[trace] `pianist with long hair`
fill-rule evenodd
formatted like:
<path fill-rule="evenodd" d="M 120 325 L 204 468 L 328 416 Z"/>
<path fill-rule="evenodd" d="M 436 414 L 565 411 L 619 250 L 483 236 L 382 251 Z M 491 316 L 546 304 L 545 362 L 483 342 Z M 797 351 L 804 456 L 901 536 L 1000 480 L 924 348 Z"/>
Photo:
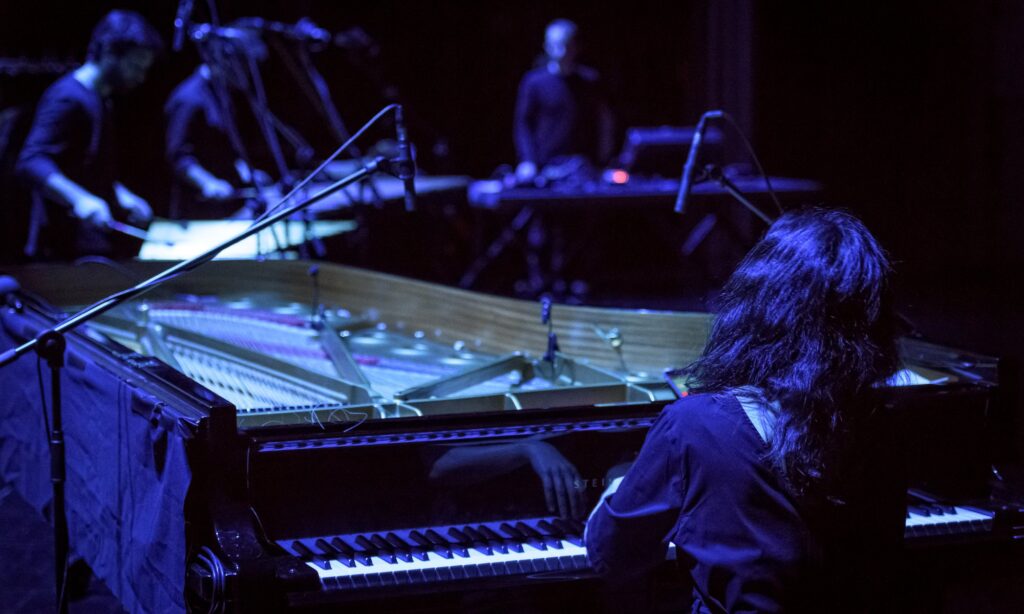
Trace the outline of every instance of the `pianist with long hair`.
<path fill-rule="evenodd" d="M 879 387 L 897 368 L 886 255 L 862 223 L 849 214 L 820 208 L 784 214 L 745 258 L 722 290 L 717 317 L 701 358 L 684 370 L 689 395 L 666 408 L 652 427 L 638 457 L 615 490 L 611 487 L 588 521 L 586 540 L 592 566 L 601 574 L 621 581 L 640 575 L 664 560 L 670 542 L 675 544 L 678 562 L 693 582 L 693 612 L 860 611 L 885 609 L 884 584 L 903 538 L 905 491 L 893 428 L 878 396 Z"/>

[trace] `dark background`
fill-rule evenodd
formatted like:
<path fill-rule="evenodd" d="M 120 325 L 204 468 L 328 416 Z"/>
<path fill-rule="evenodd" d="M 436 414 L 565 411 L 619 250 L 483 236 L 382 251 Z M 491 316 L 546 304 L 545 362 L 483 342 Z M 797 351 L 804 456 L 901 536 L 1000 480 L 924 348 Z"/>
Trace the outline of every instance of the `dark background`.
<path fill-rule="evenodd" d="M 539 54 L 544 24 L 558 16 L 580 23 L 584 62 L 599 69 L 612 93 L 620 136 L 626 126 L 694 123 L 703 109 L 721 105 L 742 120 L 770 174 L 822 180 L 828 204 L 846 207 L 862 217 L 890 250 L 897 267 L 902 310 L 931 339 L 1003 357 L 1010 366 L 1007 392 L 1018 397 L 1017 363 L 1024 335 L 1017 291 L 1024 262 L 1024 216 L 1017 170 L 1024 162 L 1024 41 L 1024 4 L 1003 0 L 836 4 L 832 3 L 724 1 L 599 3 L 561 0 L 510 3 L 398 1 L 347 3 L 320 1 L 219 1 L 223 21 L 250 14 L 288 22 L 306 15 L 333 32 L 359 24 L 380 44 L 379 70 L 371 73 L 356 67 L 340 49 L 318 54 L 317 61 L 350 128 L 358 127 L 392 97 L 406 104 L 425 171 L 486 177 L 500 164 L 513 162 L 512 111 L 518 79 Z M 36 2 L 0 4 L 0 56 L 81 60 L 93 23 L 110 8 L 121 5 L 145 13 L 170 43 L 176 2 Z M 123 176 L 161 212 L 166 206 L 166 182 L 162 156 L 162 104 L 170 90 L 195 66 L 195 53 L 191 49 L 163 57 L 142 89 L 119 101 Z M 325 154 L 333 148 L 310 105 L 293 92 L 280 66 L 266 66 L 272 103 Z M 0 76 L 0 108 L 31 104 L 54 76 Z M 8 182 L 4 189 L 4 258 L 15 259 L 21 234 L 21 195 Z M 207 20 L 206 3 L 198 0 L 195 18 Z M 384 127 L 374 137 L 388 136 Z"/>
<path fill-rule="evenodd" d="M 217 3 L 224 21 L 250 14 L 288 22 L 307 15 L 332 32 L 360 25 L 381 45 L 379 71 L 363 71 L 341 50 L 325 51 L 316 60 L 350 129 L 360 125 L 393 97 L 406 104 L 412 137 L 426 172 L 487 176 L 500 164 L 513 162 L 512 112 L 518 80 L 539 54 L 544 24 L 564 16 L 580 24 L 584 62 L 600 70 L 611 93 L 620 136 L 627 126 L 692 125 L 706 108 L 724 107 L 744 124 L 770 174 L 817 179 L 826 185 L 825 203 L 848 208 L 863 218 L 889 250 L 896 265 L 899 308 L 929 340 L 1001 357 L 1003 405 L 996 421 L 997 457 L 1024 452 L 1021 363 L 1024 352 L 1024 309 L 1018 295 L 1024 264 L 1024 185 L 1019 181 L 1024 155 L 1024 3 L 1008 0 L 947 0 L 855 3 L 735 0 L 632 1 L 627 3 L 557 0 L 511 2 L 379 0 L 373 2 L 224 0 Z M 33 0 L 0 2 L 0 57 L 81 61 L 93 24 L 112 7 L 134 8 L 150 18 L 169 44 L 177 1 L 91 2 Z M 197 55 L 189 47 L 156 63 L 146 86 L 118 102 L 123 176 L 162 213 L 167 209 L 167 179 L 162 153 L 162 104 L 173 87 L 194 68 Z M 4 601 L 17 611 L 36 611 L 49 606 L 47 528 L 40 523 L 30 536 L 15 527 L 32 513 L 2 490 L 0 512 L 12 528 L 0 559 L 19 594 Z M 266 66 L 272 104 L 325 154 L 334 148 L 311 106 L 293 92 L 280 66 Z M 16 261 L 24 238 L 25 195 L 2 173 L 13 152 L 0 150 L 0 261 Z M 22 109 L 28 119 L 35 100 L 57 74 L 13 76 L 0 68 L 0 110 Z M 75 604 L 75 611 L 118 611 L 108 595 Z M 642 298 L 623 296 L 622 305 L 678 308 L 671 300 L 644 306 Z M 196 0 L 196 19 L 207 20 L 204 0 Z M 384 126 L 370 137 L 390 136 Z"/>

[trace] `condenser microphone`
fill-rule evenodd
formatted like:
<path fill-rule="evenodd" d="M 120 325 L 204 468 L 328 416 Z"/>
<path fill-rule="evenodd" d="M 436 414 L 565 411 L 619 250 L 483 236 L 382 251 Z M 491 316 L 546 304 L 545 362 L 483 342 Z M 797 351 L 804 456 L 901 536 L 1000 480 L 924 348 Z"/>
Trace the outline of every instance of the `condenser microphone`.
<path fill-rule="evenodd" d="M 395 123 L 398 142 L 398 156 L 395 160 L 395 175 L 404 182 L 405 207 L 406 211 L 414 211 L 416 202 L 415 179 L 415 161 L 412 156 L 411 147 L 408 140 L 404 117 L 403 107 L 398 105 L 395 114 Z"/>
<path fill-rule="evenodd" d="M 683 170 L 679 192 L 675 204 L 675 212 L 680 214 L 684 212 L 687 199 L 691 189 L 691 185 L 700 148 L 704 133 L 706 129 L 707 120 L 721 118 L 725 113 L 720 110 L 712 110 L 704 113 L 698 121 Z"/>

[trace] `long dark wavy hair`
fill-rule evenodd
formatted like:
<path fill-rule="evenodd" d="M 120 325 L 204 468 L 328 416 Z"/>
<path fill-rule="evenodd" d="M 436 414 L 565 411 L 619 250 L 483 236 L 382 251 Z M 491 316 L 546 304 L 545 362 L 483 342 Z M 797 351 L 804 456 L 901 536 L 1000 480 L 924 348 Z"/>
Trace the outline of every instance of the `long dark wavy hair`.
<path fill-rule="evenodd" d="M 721 392 L 751 385 L 761 390 L 765 401 L 778 403 L 779 413 L 771 436 L 768 457 L 797 496 L 834 488 L 861 422 L 875 405 L 868 402 L 872 389 L 894 372 L 898 362 L 889 284 L 890 266 L 884 251 L 863 224 L 852 215 L 840 211 L 815 208 L 783 214 L 731 275 L 718 299 L 717 316 L 702 356 L 686 369 L 691 392 Z"/>

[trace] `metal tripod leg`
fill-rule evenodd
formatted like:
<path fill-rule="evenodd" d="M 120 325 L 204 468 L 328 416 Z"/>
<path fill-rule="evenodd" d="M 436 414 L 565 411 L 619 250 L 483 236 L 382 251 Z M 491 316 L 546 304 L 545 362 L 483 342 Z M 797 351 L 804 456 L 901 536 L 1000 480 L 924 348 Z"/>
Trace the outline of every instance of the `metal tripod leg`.
<path fill-rule="evenodd" d="M 493 261 L 497 259 L 527 225 L 534 215 L 534 208 L 526 206 L 522 208 L 512 221 L 504 228 L 502 232 L 487 248 L 484 253 L 476 258 L 460 279 L 459 286 L 463 288 L 472 288 L 479 276 Z"/>

